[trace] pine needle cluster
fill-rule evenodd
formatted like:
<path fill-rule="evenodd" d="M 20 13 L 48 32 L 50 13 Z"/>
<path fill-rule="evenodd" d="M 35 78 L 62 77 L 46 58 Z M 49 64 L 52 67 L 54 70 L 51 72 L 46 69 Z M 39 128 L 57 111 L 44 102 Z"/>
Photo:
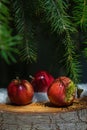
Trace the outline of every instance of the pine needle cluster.
<path fill-rule="evenodd" d="M 78 65 L 79 67 L 80 65 L 78 61 L 78 58 L 76 56 L 76 46 L 73 39 L 72 38 L 72 34 L 77 32 L 75 31 L 77 31 L 72 22 L 70 19 L 70 17 L 67 13 L 68 4 L 64 1 L 60 0 L 56 1 L 58 0 L 53 1 L 55 0 L 47 0 L 49 1 L 44 0 L 44 3 L 43 3 L 47 18 L 46 16 L 46 18 L 48 22 L 50 22 L 53 32 L 55 32 L 56 31 L 59 36 L 61 35 L 63 36 L 61 42 L 63 48 L 64 46 L 65 50 L 63 55 L 63 59 L 61 59 L 62 63 L 64 66 L 66 70 L 66 75 L 73 79 L 76 82 L 78 82 L 78 77 L 80 76 L 78 76 L 80 72 L 80 69 L 78 69 Z M 60 51 L 62 51 L 61 49 Z"/>
<path fill-rule="evenodd" d="M 77 0 L 79 1 L 73 0 L 73 1 L 75 5 L 73 8 L 72 14 L 73 12 L 73 18 L 76 26 L 78 27 L 78 26 L 82 29 L 87 30 L 87 0 Z"/>
<path fill-rule="evenodd" d="M 59 58 L 58 64 L 62 63 L 62 66 L 64 66 L 66 74 L 64 75 L 68 76 L 77 83 L 79 80 L 80 72 L 81 72 L 79 59 L 78 50 L 79 52 L 77 38 L 73 37 L 77 34 L 79 35 L 79 30 L 85 33 L 86 35 L 87 29 L 87 1 L 85 0 L 71 0 L 73 1 L 65 0 L 36 0 L 38 1 L 32 0 L 1 0 L 0 5 L 0 53 L 4 59 L 8 62 L 9 57 L 12 61 L 15 61 L 13 54 L 15 53 L 18 54 L 23 61 L 27 61 L 31 62 L 37 60 L 37 48 L 38 50 L 36 43 L 38 43 L 35 36 L 36 30 L 36 23 L 38 23 L 42 22 L 44 28 L 44 24 L 48 25 L 51 33 L 56 34 L 56 39 L 58 38 L 61 40 L 56 44 L 58 44 L 56 50 L 56 57 L 57 59 L 60 53 L 63 55 Z M 84 41 L 79 44 L 85 44 L 85 48 L 81 51 L 85 52 L 83 53 L 87 58 L 87 47 L 86 49 L 87 41 L 87 36 L 85 35 Z M 9 26 L 9 22 L 11 18 L 13 18 L 14 26 L 13 28 Z M 21 42 L 21 46 L 18 46 L 19 41 L 18 36 L 19 34 L 22 38 Z M 15 30 L 13 29 L 17 30 L 15 31 L 17 35 L 12 35 L 12 29 Z M 13 8 L 9 9 L 9 5 Z M 13 17 L 10 17 L 10 11 L 11 12 L 11 16 Z M 11 48 L 14 47 L 14 49 Z"/>
<path fill-rule="evenodd" d="M 86 36 L 87 30 L 87 0 L 79 0 L 77 1 L 73 0 L 75 5 L 73 8 L 72 15 L 73 13 L 73 20 L 77 28 L 80 28 L 84 36 L 83 37 L 83 41 L 80 43 L 84 45 L 82 46 L 86 46 L 83 48 L 83 53 L 87 60 L 87 34 Z"/>
<path fill-rule="evenodd" d="M 5 59 L 6 62 L 8 63 L 12 62 L 16 62 L 16 57 L 15 59 L 14 54 L 18 54 L 19 51 L 18 50 L 16 47 L 20 42 L 19 42 L 21 39 L 21 37 L 17 35 L 12 36 L 12 29 L 10 27 L 11 16 L 10 15 L 10 11 L 8 7 L 9 3 L 9 1 L 5 0 L 1 0 L 0 3 L 0 56 Z"/>
<path fill-rule="evenodd" d="M 14 1 L 12 0 L 13 5 L 13 9 L 15 16 L 14 14 L 15 24 L 16 28 L 18 33 L 19 34 L 21 35 L 23 39 L 22 44 L 20 49 L 19 47 L 20 53 L 20 57 L 22 61 L 27 61 L 27 62 L 31 61 L 32 63 L 32 59 L 34 61 L 36 61 L 37 57 L 37 56 L 36 52 L 37 54 L 36 41 L 34 39 L 34 31 L 32 16 L 33 18 L 33 13 L 32 9 L 34 8 L 31 8 L 31 3 L 32 5 L 31 1 L 26 1 L 26 2 L 22 0 L 17 1 L 19 0 Z"/>

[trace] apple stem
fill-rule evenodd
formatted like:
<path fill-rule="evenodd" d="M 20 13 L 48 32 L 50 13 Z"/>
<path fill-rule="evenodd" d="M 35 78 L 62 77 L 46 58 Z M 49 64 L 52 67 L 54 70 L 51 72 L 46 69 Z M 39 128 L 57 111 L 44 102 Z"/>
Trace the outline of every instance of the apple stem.
<path fill-rule="evenodd" d="M 16 78 L 18 81 L 19 84 L 20 82 L 20 80 L 18 76 L 16 76 Z"/>
<path fill-rule="evenodd" d="M 19 78 L 20 77 L 16 76 L 16 79 L 19 80 Z"/>
<path fill-rule="evenodd" d="M 32 75 L 29 75 L 30 80 L 31 79 L 35 79 L 34 78 Z"/>

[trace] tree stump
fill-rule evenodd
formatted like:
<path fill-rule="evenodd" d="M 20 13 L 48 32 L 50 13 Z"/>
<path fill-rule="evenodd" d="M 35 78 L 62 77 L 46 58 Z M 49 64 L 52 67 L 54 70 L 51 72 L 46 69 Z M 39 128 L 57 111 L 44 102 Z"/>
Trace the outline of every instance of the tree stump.
<path fill-rule="evenodd" d="M 0 104 L 0 130 L 87 130 L 87 99 L 85 100 L 76 99 L 71 106 L 65 107 L 58 107 L 54 106 L 48 102 L 40 103 L 32 103 L 28 105 L 24 106 L 15 106 L 11 104 Z"/>

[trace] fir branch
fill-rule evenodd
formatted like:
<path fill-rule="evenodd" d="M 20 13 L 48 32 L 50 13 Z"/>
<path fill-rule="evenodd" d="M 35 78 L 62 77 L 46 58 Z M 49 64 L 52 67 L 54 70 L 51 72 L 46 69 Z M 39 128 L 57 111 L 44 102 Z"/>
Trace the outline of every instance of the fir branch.
<path fill-rule="evenodd" d="M 85 55 L 85 57 L 87 61 L 87 37 L 86 35 L 84 42 L 84 46 L 83 51 L 82 50 L 84 57 Z"/>
<path fill-rule="evenodd" d="M 66 4 L 66 1 L 60 0 L 54 0 L 56 1 L 52 0 L 44 0 L 43 5 L 44 5 L 44 9 L 46 13 L 47 22 L 48 21 L 49 21 L 51 25 L 53 32 L 57 32 L 57 33 L 59 36 L 62 35 L 61 38 L 62 36 L 62 42 L 59 44 L 63 43 L 62 46 L 65 47 L 65 53 L 63 57 L 63 59 L 61 59 L 62 63 L 65 64 L 66 71 L 66 75 L 68 75 L 70 77 L 76 82 L 78 81 L 80 69 L 78 69 L 79 64 L 78 61 L 77 57 L 76 56 L 75 50 L 76 50 L 75 46 L 71 37 L 71 33 L 72 34 L 76 32 L 76 30 L 74 26 L 70 20 L 69 18 L 70 18 L 68 14 L 66 13 L 67 11 L 68 5 L 68 1 Z M 59 53 L 58 51 L 57 55 Z M 64 35 L 65 33 L 65 37 Z"/>
<path fill-rule="evenodd" d="M 20 50 L 20 54 L 22 61 L 36 61 L 37 58 L 36 45 L 35 41 L 33 36 L 35 35 L 32 35 L 34 31 L 33 29 L 33 25 L 32 16 L 31 17 L 32 13 L 28 11 L 30 10 L 29 7 L 31 8 L 31 4 L 28 3 L 31 1 L 15 0 L 17 1 L 13 1 L 13 7 L 15 15 L 14 18 L 15 16 L 15 23 L 18 33 L 21 34 L 22 38 L 23 36 L 23 40 Z"/>
<path fill-rule="evenodd" d="M 0 5 L 0 55 L 8 64 L 12 62 L 16 62 L 16 59 L 14 55 L 17 54 L 18 54 L 18 49 L 16 48 L 16 44 L 17 46 L 20 42 L 19 41 L 21 40 L 20 36 L 17 35 L 13 36 L 12 35 L 12 30 L 10 26 L 9 26 L 11 18 L 10 13 L 9 7 L 8 4 L 9 6 L 9 1 L 7 0 L 1 0 Z"/>
<path fill-rule="evenodd" d="M 81 28 L 82 29 L 86 30 L 87 28 L 87 0 L 77 0 L 79 1 L 73 0 L 74 1 L 74 5 L 75 5 L 73 9 L 73 19 L 77 27 L 80 26 Z"/>
<path fill-rule="evenodd" d="M 33 42 L 32 44 L 33 39 L 29 40 L 31 39 L 28 40 L 28 39 L 24 42 L 26 42 L 26 46 L 23 46 L 25 47 L 21 49 L 20 52 L 20 57 L 22 61 L 27 61 L 28 64 L 29 60 L 31 63 L 33 58 L 33 62 L 34 60 L 36 63 L 37 58 L 36 55 L 38 54 L 34 53 L 38 50 L 34 50 L 37 48 L 35 48 L 36 44 L 35 47 Z"/>
<path fill-rule="evenodd" d="M 75 29 L 69 19 L 69 17 L 65 10 L 67 9 L 65 8 L 68 8 L 66 3 L 64 1 L 60 0 L 54 0 L 56 1 L 52 0 L 43 0 L 43 3 L 44 9 L 46 13 L 46 17 L 47 21 L 48 21 L 52 24 L 51 25 L 53 32 L 55 31 L 59 34 L 62 34 L 65 30 L 69 30 L 70 32 L 74 32 L 75 30 Z"/>
<path fill-rule="evenodd" d="M 85 32 L 84 35 L 84 39 L 81 44 L 85 45 L 85 48 L 83 50 L 83 54 L 86 58 L 87 60 L 87 45 L 86 47 L 87 43 L 87 36 L 85 35 L 87 32 L 87 0 L 79 0 L 77 1 L 73 0 L 75 5 L 73 9 L 73 19 L 75 23 L 76 27 L 80 27 L 83 32 Z"/>
<path fill-rule="evenodd" d="M 81 75 L 81 67 L 79 62 L 78 61 L 78 56 L 75 51 L 77 49 L 75 48 L 76 46 L 72 39 L 71 38 L 70 33 L 69 35 L 68 31 L 66 31 L 65 37 L 65 41 L 64 39 L 63 43 L 65 47 L 64 61 L 62 62 L 64 63 L 65 60 L 65 66 L 67 75 L 72 79 L 73 79 L 74 82 L 77 83 L 79 82 L 79 79 Z"/>

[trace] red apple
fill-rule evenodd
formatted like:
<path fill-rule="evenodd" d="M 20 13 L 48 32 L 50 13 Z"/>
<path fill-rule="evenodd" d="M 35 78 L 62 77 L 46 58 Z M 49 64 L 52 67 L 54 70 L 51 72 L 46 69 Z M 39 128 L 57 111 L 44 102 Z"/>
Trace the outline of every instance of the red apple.
<path fill-rule="evenodd" d="M 42 71 L 37 71 L 39 72 L 35 73 L 33 80 L 32 79 L 31 83 L 33 87 L 35 92 L 47 92 L 47 90 L 50 85 L 54 80 L 53 76 L 49 73 L 47 71 L 41 70 Z"/>
<path fill-rule="evenodd" d="M 50 86 L 48 89 L 47 94 L 51 103 L 55 104 L 53 105 L 62 106 L 67 106 L 72 104 L 74 99 L 75 99 L 76 90 L 76 86 L 70 78 L 63 76 L 61 77 L 60 77 L 54 80 L 54 81 Z"/>
<path fill-rule="evenodd" d="M 29 104 L 32 100 L 34 93 L 34 91 L 32 86 L 27 80 L 23 80 L 15 79 L 8 85 L 7 89 L 8 95 L 10 99 L 11 103 L 18 105 L 24 105 Z"/>

